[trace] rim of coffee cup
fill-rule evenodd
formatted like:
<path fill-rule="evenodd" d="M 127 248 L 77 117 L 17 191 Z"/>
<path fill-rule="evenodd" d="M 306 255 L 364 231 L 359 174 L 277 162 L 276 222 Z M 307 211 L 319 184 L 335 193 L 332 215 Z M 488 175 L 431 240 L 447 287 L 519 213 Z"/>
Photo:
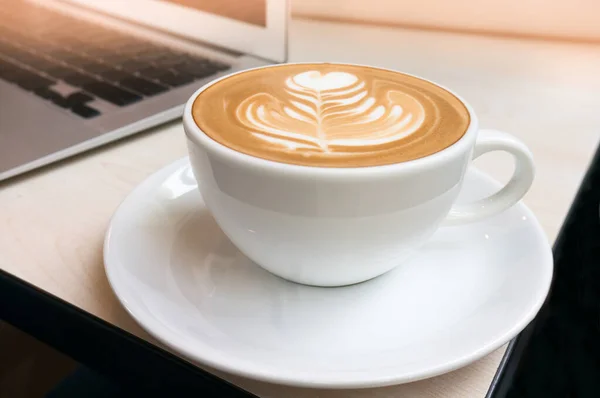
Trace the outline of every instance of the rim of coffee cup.
<path fill-rule="evenodd" d="M 392 173 L 412 173 L 432 168 L 452 158 L 459 156 L 466 151 L 470 151 L 474 144 L 478 128 L 478 120 L 471 106 L 460 96 L 453 91 L 431 80 L 412 74 L 391 69 L 362 64 L 327 62 L 296 62 L 292 63 L 267 65 L 246 69 L 222 76 L 204 85 L 194 92 L 185 104 L 183 116 L 184 131 L 187 137 L 193 144 L 201 146 L 212 155 L 225 162 L 248 168 L 253 168 L 261 172 L 311 178 L 316 176 L 337 179 L 353 179 L 357 177 L 375 178 L 388 176 Z M 456 142 L 439 151 L 423 157 L 412 160 L 383 165 L 352 167 L 330 167 L 310 166 L 279 162 L 258 157 L 243 153 L 228 147 L 209 137 L 196 123 L 192 115 L 192 108 L 199 95 L 214 84 L 233 76 L 254 70 L 282 67 L 289 65 L 318 65 L 321 64 L 343 65 L 363 67 L 402 74 L 426 81 L 452 94 L 464 105 L 468 112 L 470 120 L 466 131 Z"/>

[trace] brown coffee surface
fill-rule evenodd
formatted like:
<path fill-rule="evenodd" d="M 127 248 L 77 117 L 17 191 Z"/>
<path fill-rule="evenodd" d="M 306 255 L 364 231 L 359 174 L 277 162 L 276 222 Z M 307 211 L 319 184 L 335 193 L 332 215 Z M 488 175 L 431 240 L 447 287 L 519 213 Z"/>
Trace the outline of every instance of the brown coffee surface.
<path fill-rule="evenodd" d="M 244 154 L 283 163 L 323 167 L 362 167 L 392 164 L 421 158 L 443 150 L 461 138 L 466 131 L 470 120 L 468 111 L 462 102 L 448 91 L 430 82 L 401 73 L 371 67 L 323 63 L 282 65 L 242 72 L 221 80 L 200 93 L 192 107 L 193 118 L 201 130 L 215 141 Z"/>

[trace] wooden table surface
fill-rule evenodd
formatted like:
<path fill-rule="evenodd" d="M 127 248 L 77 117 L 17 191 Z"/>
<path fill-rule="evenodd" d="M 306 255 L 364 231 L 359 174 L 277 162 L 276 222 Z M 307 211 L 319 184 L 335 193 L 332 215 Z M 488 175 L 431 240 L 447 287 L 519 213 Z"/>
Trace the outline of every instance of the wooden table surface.
<path fill-rule="evenodd" d="M 520 40 L 293 19 L 290 34 L 290 61 L 336 61 L 377 65 L 423 76 L 451 88 L 468 101 L 479 115 L 481 126 L 505 130 L 519 136 L 534 153 L 537 165 L 537 176 L 532 188 L 524 200 L 538 217 L 551 243 L 555 238 L 600 137 L 600 45 Z M 44 169 L 0 184 L 0 268 L 97 316 L 146 340 L 153 341 L 126 313 L 112 293 L 104 273 L 102 254 L 103 239 L 112 213 L 129 192 L 148 175 L 186 154 L 184 135 L 179 121 L 169 124 Z M 349 391 L 318 391 L 292 388 L 226 376 L 235 383 L 261 396 L 272 397 L 484 397 L 504 350 L 500 349 L 472 365 L 448 374 L 415 383 L 391 387 Z M 489 154 L 475 164 L 499 180 L 506 181 L 511 171 L 510 159 L 501 154 Z"/>

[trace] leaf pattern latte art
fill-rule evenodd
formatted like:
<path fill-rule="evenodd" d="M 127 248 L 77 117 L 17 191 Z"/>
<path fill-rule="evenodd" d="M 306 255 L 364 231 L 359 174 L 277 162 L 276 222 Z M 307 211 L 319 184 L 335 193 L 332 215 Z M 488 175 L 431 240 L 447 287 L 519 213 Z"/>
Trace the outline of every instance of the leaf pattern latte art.
<path fill-rule="evenodd" d="M 323 74 L 318 71 L 306 71 L 286 79 L 283 94 L 277 96 L 267 93 L 260 93 L 252 95 L 240 103 L 236 110 L 237 119 L 256 137 L 269 143 L 292 150 L 338 153 L 351 152 L 353 148 L 387 144 L 411 135 L 421 127 L 425 118 L 425 109 L 416 98 L 397 89 L 392 85 L 372 83 L 370 87 L 354 74 L 343 72 L 331 72 Z"/>

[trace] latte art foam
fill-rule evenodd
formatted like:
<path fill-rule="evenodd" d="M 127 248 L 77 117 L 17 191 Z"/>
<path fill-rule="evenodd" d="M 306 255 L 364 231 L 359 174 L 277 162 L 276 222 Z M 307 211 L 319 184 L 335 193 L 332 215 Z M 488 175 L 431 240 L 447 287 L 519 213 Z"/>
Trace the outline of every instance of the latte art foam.
<path fill-rule="evenodd" d="M 282 104 L 277 98 L 268 93 L 258 93 L 245 100 L 238 106 L 236 114 L 239 121 L 245 125 L 254 136 L 269 143 L 280 145 L 292 151 L 299 150 L 315 150 L 328 153 L 335 152 L 343 152 L 356 147 L 380 145 L 404 138 L 413 133 L 423 124 L 425 113 L 423 106 L 413 97 L 390 87 L 381 87 L 385 93 L 382 101 L 369 94 L 367 84 L 356 76 L 345 72 L 331 72 L 323 75 L 318 71 L 306 71 L 286 79 L 284 91 L 287 95 L 286 102 Z"/>
<path fill-rule="evenodd" d="M 461 102 L 448 92 L 433 84 L 411 76 L 373 68 L 330 64 L 312 64 L 308 65 L 285 65 L 245 72 L 218 82 L 199 95 L 193 107 L 193 116 L 200 128 L 211 138 L 235 150 L 255 156 L 280 162 L 314 166 L 345 167 L 371 166 L 415 159 L 440 150 L 452 144 L 464 134 L 469 120 L 468 113 Z"/>

